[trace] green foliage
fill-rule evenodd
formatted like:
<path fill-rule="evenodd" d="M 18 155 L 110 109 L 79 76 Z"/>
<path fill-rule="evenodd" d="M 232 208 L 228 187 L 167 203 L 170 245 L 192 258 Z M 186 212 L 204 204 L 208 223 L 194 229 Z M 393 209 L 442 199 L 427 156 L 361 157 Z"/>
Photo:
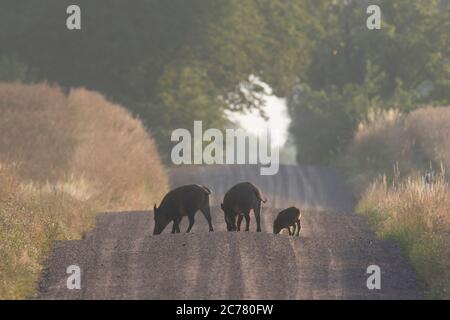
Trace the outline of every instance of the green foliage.
<path fill-rule="evenodd" d="M 379 97 L 374 94 L 379 86 L 380 76 L 369 64 L 368 68 L 369 72 L 362 85 L 348 83 L 341 89 L 334 85 L 329 89 L 313 90 L 307 84 L 298 85 L 288 100 L 292 119 L 291 131 L 296 139 L 297 150 L 297 160 L 304 164 L 327 164 L 342 153 L 353 136 L 353 129 L 368 110 L 378 105 Z"/>
<path fill-rule="evenodd" d="M 292 128 L 298 149 L 298 161 L 302 163 L 327 163 L 335 161 L 337 156 L 346 148 L 359 122 L 365 120 L 370 110 L 393 108 L 407 112 L 423 104 L 439 105 L 450 103 L 450 44 L 449 37 L 450 23 L 448 6 L 437 0 L 414 2 L 404 0 L 384 1 L 378 3 L 382 11 L 382 29 L 374 31 L 366 29 L 366 4 L 354 1 L 329 3 L 317 12 L 317 18 L 322 24 L 324 30 L 313 37 L 312 61 L 306 73 L 299 76 L 300 82 L 289 100 L 289 109 L 294 120 Z"/>
<path fill-rule="evenodd" d="M 5 0 L 0 15 L 0 37 L 5 40 L 0 50 L 0 55 L 13 53 L 38 71 L 39 78 L 58 83 L 65 87 L 82 86 L 102 92 L 115 101 L 128 106 L 142 119 L 157 138 L 159 145 L 165 149 L 170 145 L 170 132 L 179 127 L 191 127 L 193 119 L 202 120 L 207 124 L 220 127 L 225 124 L 223 111 L 227 109 L 242 110 L 261 107 L 256 94 L 264 89 L 248 80 L 252 75 L 270 84 L 276 94 L 285 95 L 289 93 L 298 74 L 303 72 L 308 60 L 308 43 L 305 31 L 311 32 L 313 23 L 308 14 L 309 1 L 241 0 L 214 1 L 202 0 L 143 0 L 125 3 L 121 0 L 77 1 L 82 10 L 82 31 L 69 31 L 64 28 L 65 11 L 71 0 L 47 0 L 45 8 L 31 0 L 16 1 Z"/>
<path fill-rule="evenodd" d="M 2 56 L 0 59 L 0 82 L 9 82 L 13 81 L 30 82 L 33 80 L 34 76 L 32 71 L 24 64 L 20 62 L 15 58 L 11 56 Z"/>
<path fill-rule="evenodd" d="M 306 14 L 304 0 L 296 3 L 262 0 L 245 1 L 230 0 L 206 5 L 209 11 L 205 14 L 201 31 L 193 42 L 182 47 L 182 58 L 166 65 L 159 81 L 157 100 L 160 110 L 148 122 L 150 128 L 162 128 L 157 131 L 158 141 L 168 141 L 172 130 L 179 127 L 191 127 L 194 120 L 203 120 L 206 126 L 223 127 L 226 122 L 223 111 L 229 109 L 240 111 L 261 107 L 261 100 L 257 97 L 265 90 L 248 76 L 252 75 L 270 83 L 275 94 L 286 94 L 290 91 L 298 73 L 302 71 L 307 60 L 307 42 L 303 30 L 309 20 Z"/>
<path fill-rule="evenodd" d="M 155 128 L 155 135 L 161 149 L 165 155 L 170 154 L 170 145 L 169 143 L 172 131 L 177 128 L 184 128 L 191 129 L 195 120 L 203 120 L 204 127 L 222 127 L 225 122 L 222 111 L 223 104 L 217 98 L 217 90 L 207 77 L 207 72 L 203 69 L 201 65 L 191 66 L 185 66 L 180 67 L 176 66 L 166 69 L 159 82 L 160 89 L 158 99 L 160 108 L 153 109 L 153 115 L 145 117 L 146 123 L 149 128 Z M 149 115 L 145 104 L 141 113 Z"/>
<path fill-rule="evenodd" d="M 36 80 L 47 80 L 65 87 L 83 86 L 103 93 L 113 100 L 127 106 L 145 122 L 164 151 L 171 145 L 169 133 L 179 127 L 191 127 L 193 119 L 202 120 L 208 125 L 225 126 L 224 113 L 226 109 L 241 111 L 261 107 L 260 93 L 264 90 L 250 76 L 270 84 L 277 96 L 289 96 L 298 79 L 304 91 L 301 101 L 310 105 L 291 105 L 292 116 L 298 123 L 294 125 L 298 147 L 301 161 L 328 163 L 343 149 L 357 122 L 376 101 L 381 108 L 394 107 L 410 110 L 420 103 L 446 104 L 450 99 L 450 45 L 448 32 L 450 25 L 448 1 L 430 0 L 412 2 L 407 0 L 378 0 L 382 13 L 382 29 L 373 31 L 366 29 L 366 2 L 356 1 L 301 0 L 295 1 L 267 0 L 234 0 L 220 1 L 198 0 L 141 0 L 128 4 L 120 0 L 80 0 L 76 3 L 82 8 L 82 31 L 67 31 L 64 26 L 65 12 L 70 0 L 47 0 L 45 7 L 31 0 L 3 0 L 0 15 L 0 36 L 3 40 L 0 49 L 0 56 L 13 56 L 36 71 Z M 10 67 L 16 70 L 14 78 L 23 80 L 25 71 L 12 62 L 4 62 L 0 76 Z M 328 143 L 307 147 L 308 141 L 324 141 Z M 316 121 L 303 125 L 305 115 Z"/>

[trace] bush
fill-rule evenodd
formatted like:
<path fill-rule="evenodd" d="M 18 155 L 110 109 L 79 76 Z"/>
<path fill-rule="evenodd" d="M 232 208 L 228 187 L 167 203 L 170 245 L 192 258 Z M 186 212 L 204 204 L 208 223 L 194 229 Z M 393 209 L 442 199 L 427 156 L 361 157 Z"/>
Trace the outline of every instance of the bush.
<path fill-rule="evenodd" d="M 368 121 L 360 124 L 352 142 L 344 155 L 340 157 L 339 164 L 346 173 L 350 185 L 357 196 L 368 187 L 371 182 L 381 174 L 386 174 L 388 178 L 393 176 L 395 166 L 401 168 L 401 172 L 405 177 L 414 172 L 440 168 L 442 166 L 447 169 L 450 165 L 450 119 L 450 107 L 429 107 L 416 110 L 406 115 L 394 110 L 379 112 L 373 112 L 369 117 Z"/>
<path fill-rule="evenodd" d="M 110 103 L 100 94 L 81 89 L 71 90 L 68 100 L 71 112 L 75 123 L 73 136 L 78 140 L 70 164 L 70 171 L 77 177 L 86 177 L 93 185 L 92 191 L 102 204 L 107 204 L 107 209 L 119 210 L 136 209 L 148 209 L 154 199 L 158 199 L 166 192 L 168 185 L 168 181 L 153 140 L 148 134 L 140 121 L 131 117 L 130 113 L 121 107 Z"/>
<path fill-rule="evenodd" d="M 0 231 L 0 299 L 17 299 L 31 296 L 42 267 L 42 262 L 55 240 L 79 239 L 91 226 L 96 212 L 110 210 L 125 210 L 148 209 L 167 191 L 168 182 L 153 141 L 139 120 L 133 118 L 121 107 L 110 103 L 99 94 L 82 89 L 72 90 L 67 98 L 60 89 L 45 84 L 31 85 L 0 83 L 0 133 Z"/>
<path fill-rule="evenodd" d="M 75 138 L 72 134 L 72 124 L 66 98 L 60 89 L 43 84 L 29 86 L 16 83 L 0 83 L 0 130 L 1 134 L 0 141 L 0 162 L 21 162 L 18 174 L 23 178 L 41 182 L 50 181 L 55 181 L 68 171 L 69 160 L 72 156 L 74 149 Z"/>
<path fill-rule="evenodd" d="M 29 82 L 33 81 L 36 77 L 34 71 L 29 69 L 29 67 L 21 62 L 13 56 L 0 56 L 0 82 L 8 81 L 9 82 L 14 81 Z"/>

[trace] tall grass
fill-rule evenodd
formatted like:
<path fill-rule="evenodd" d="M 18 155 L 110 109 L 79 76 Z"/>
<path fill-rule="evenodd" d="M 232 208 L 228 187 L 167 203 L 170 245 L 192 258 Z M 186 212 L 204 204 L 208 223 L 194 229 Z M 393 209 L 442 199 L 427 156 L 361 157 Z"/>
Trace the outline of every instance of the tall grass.
<path fill-rule="evenodd" d="M 409 257 L 419 276 L 426 285 L 427 295 L 431 298 L 441 298 L 450 299 L 450 187 L 443 174 L 439 175 L 432 183 L 430 187 L 426 189 L 422 175 L 416 174 L 402 180 L 394 179 L 392 183 L 387 182 L 386 175 L 378 179 L 367 189 L 358 205 L 357 211 L 368 218 L 377 233 L 381 238 L 397 241 L 402 246 Z"/>
<path fill-rule="evenodd" d="M 16 167 L 1 165 L 0 172 L 0 299 L 19 299 L 29 297 L 34 294 L 35 285 L 42 268 L 41 264 L 54 240 L 77 239 L 91 226 L 96 208 L 92 203 L 79 200 L 69 194 L 49 185 L 44 186 L 28 184 L 23 184 Z"/>
<path fill-rule="evenodd" d="M 448 168 L 450 167 L 450 107 L 429 107 L 416 110 L 409 114 L 402 114 L 394 110 L 370 113 L 367 122 L 361 123 L 347 152 L 339 161 L 346 174 L 348 182 L 359 202 L 357 211 L 369 219 L 374 229 L 381 238 L 394 240 L 401 244 L 427 288 L 428 297 L 450 299 L 450 193 Z M 425 189 L 424 174 L 434 172 L 437 168 L 441 168 L 440 173 L 435 178 L 429 190 Z"/>
<path fill-rule="evenodd" d="M 167 191 L 168 183 L 166 175 L 153 141 L 139 120 L 134 118 L 122 107 L 109 102 L 100 94 L 83 89 L 73 89 L 67 97 L 59 88 L 44 84 L 34 85 L 25 85 L 18 83 L 0 83 L 0 176 L 0 299 L 18 299 L 28 297 L 33 294 L 43 261 L 54 240 L 77 239 L 92 226 L 95 212 L 110 210 L 126 210 L 147 209 Z"/>

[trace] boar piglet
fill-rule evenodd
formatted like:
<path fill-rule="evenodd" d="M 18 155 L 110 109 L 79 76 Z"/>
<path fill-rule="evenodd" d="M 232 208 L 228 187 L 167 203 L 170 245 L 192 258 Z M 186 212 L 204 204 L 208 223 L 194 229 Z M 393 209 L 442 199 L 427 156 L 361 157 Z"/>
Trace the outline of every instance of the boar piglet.
<path fill-rule="evenodd" d="M 301 224 L 300 222 L 301 214 L 299 209 L 295 207 L 290 207 L 280 212 L 274 222 L 273 227 L 273 233 L 276 234 L 280 233 L 282 229 L 288 229 L 290 235 L 294 235 L 298 236 L 301 229 Z M 291 231 L 291 227 L 293 227 L 293 231 Z"/>

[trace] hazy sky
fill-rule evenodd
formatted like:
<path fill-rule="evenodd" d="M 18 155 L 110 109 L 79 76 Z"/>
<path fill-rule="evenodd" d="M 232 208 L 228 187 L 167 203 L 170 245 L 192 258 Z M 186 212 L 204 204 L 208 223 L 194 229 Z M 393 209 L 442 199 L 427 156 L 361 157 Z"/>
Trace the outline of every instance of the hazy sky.
<path fill-rule="evenodd" d="M 287 139 L 288 129 L 290 122 L 287 111 L 286 100 L 272 95 L 273 96 L 267 96 L 266 101 L 266 105 L 264 109 L 270 120 L 266 121 L 261 117 L 257 111 L 248 112 L 244 114 L 240 113 L 229 113 L 228 117 L 233 121 L 249 132 L 256 135 L 265 132 L 269 127 L 272 133 L 272 147 L 283 146 Z"/>

